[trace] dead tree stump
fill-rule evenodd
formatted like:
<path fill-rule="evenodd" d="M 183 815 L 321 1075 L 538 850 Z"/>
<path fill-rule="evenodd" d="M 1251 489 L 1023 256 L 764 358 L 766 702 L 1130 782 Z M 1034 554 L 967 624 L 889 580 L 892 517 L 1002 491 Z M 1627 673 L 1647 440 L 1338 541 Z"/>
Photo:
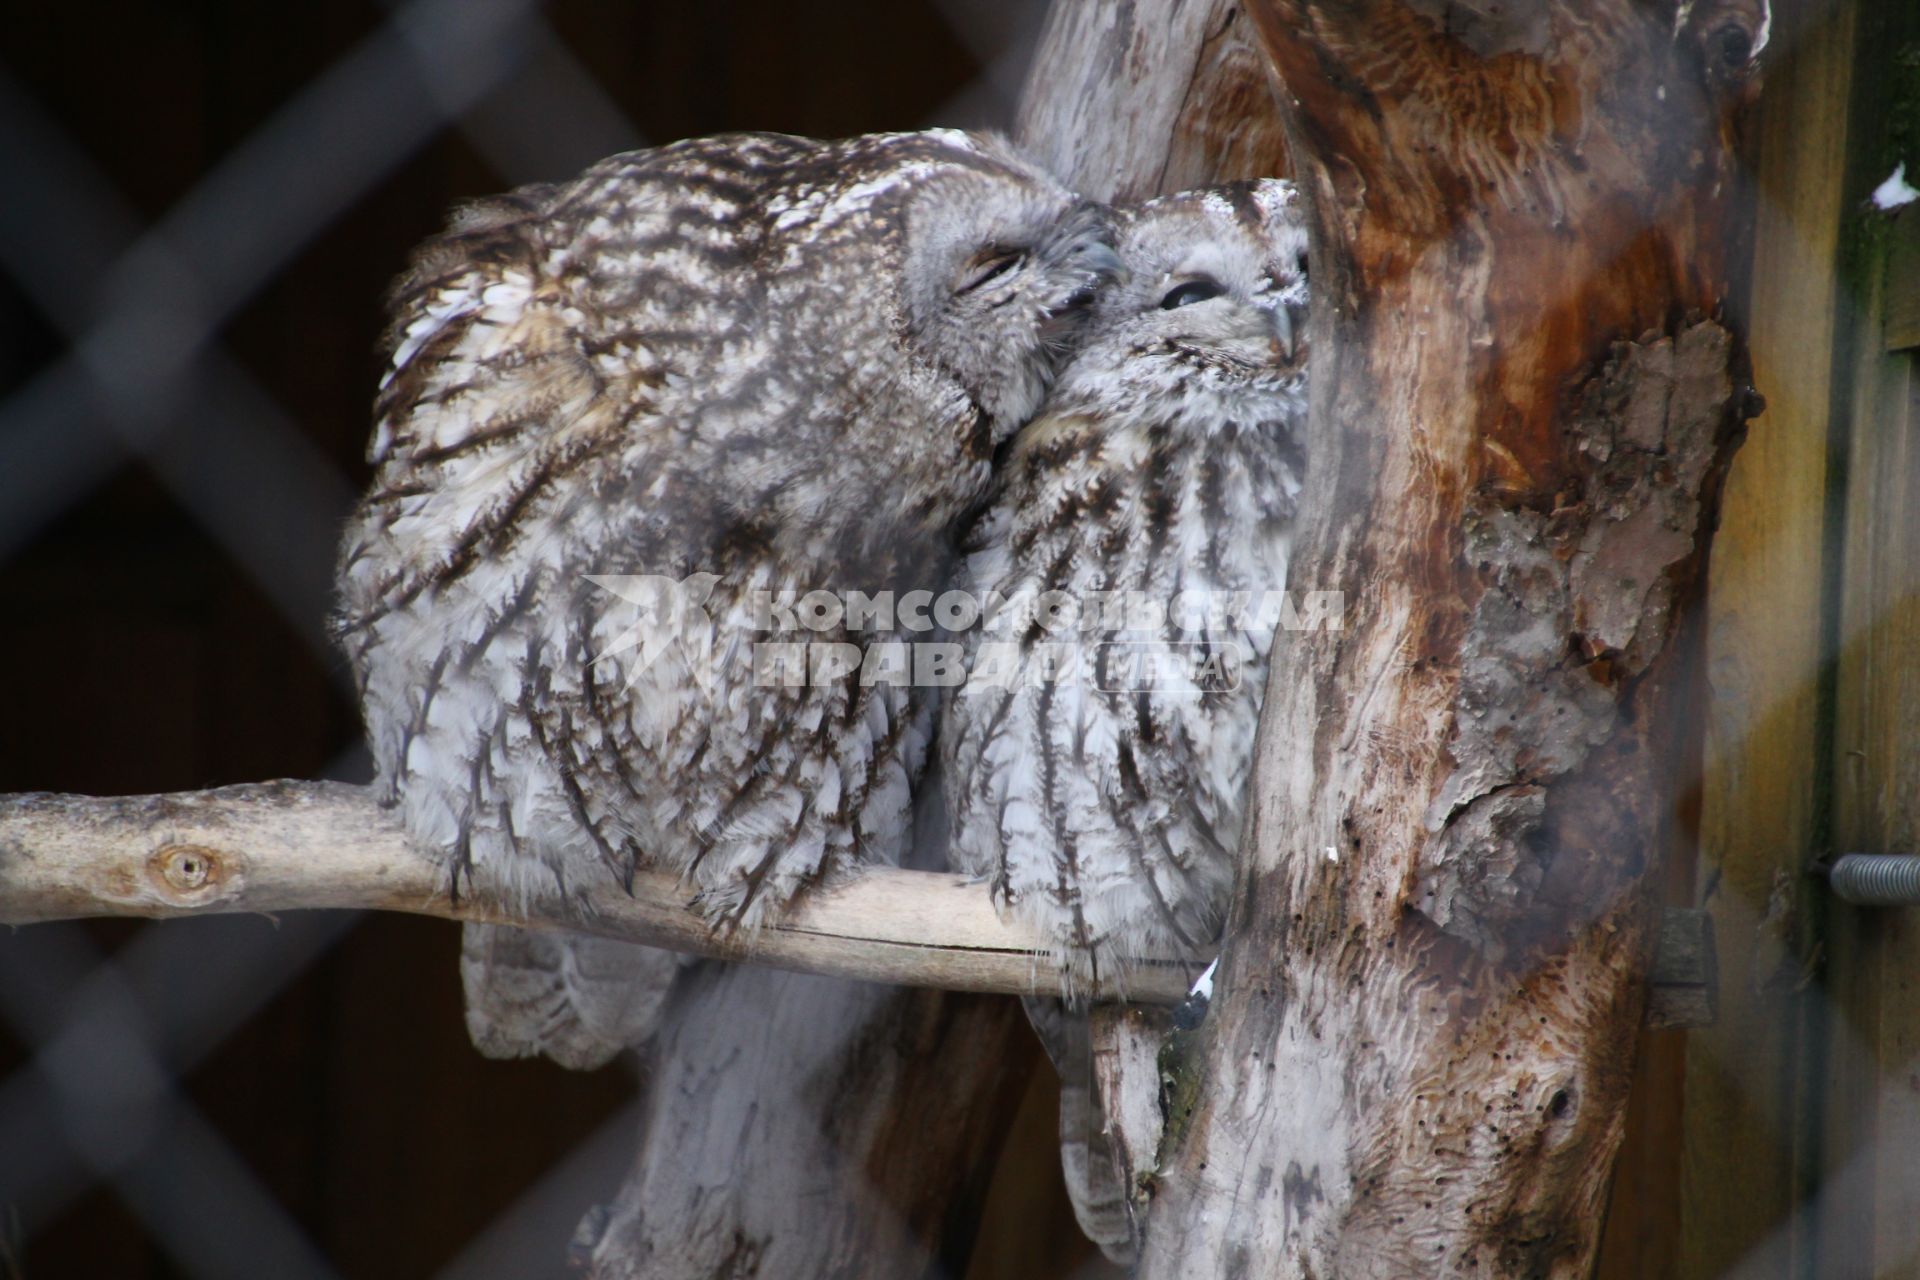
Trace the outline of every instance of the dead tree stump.
<path fill-rule="evenodd" d="M 1256 0 L 1249 10 L 1278 74 L 1295 171 L 1314 210 L 1310 476 L 1291 587 L 1345 591 L 1345 628 L 1285 635 L 1276 643 L 1245 856 L 1211 1015 L 1191 1044 L 1152 1199 L 1142 1276 L 1583 1277 L 1599 1236 L 1601 1199 L 1618 1142 L 1655 933 L 1650 883 L 1672 807 L 1687 656 L 1677 622 L 1697 599 L 1721 481 L 1753 402 L 1742 345 L 1724 319 L 1738 190 L 1727 133 L 1767 27 L 1761 2 Z"/>

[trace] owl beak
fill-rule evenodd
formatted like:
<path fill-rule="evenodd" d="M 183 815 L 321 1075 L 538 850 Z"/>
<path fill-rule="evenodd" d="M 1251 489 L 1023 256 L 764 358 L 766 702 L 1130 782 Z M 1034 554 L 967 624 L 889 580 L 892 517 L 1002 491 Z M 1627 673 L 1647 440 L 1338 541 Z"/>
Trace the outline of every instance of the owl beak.
<path fill-rule="evenodd" d="M 1091 244 L 1078 249 L 1065 264 L 1066 269 L 1079 275 L 1080 281 L 1059 305 L 1052 309 L 1054 314 L 1085 309 L 1093 303 L 1102 289 L 1125 278 L 1125 266 L 1114 249 L 1102 244 Z"/>
<path fill-rule="evenodd" d="M 1111 209 L 1094 202 L 1082 202 L 1062 218 L 1037 256 L 1057 294 L 1045 307 L 1041 328 L 1042 339 L 1057 346 L 1071 342 L 1102 290 L 1124 275 L 1124 266 L 1112 243 L 1114 231 Z"/>
<path fill-rule="evenodd" d="M 1080 247 L 1074 265 L 1094 275 L 1100 283 L 1117 283 L 1125 280 L 1127 276 L 1125 264 L 1115 249 L 1105 243 L 1093 242 Z"/>
<path fill-rule="evenodd" d="M 1125 277 L 1125 267 L 1113 245 L 1112 213 L 1105 205 L 1084 201 L 1062 218 L 1041 257 L 1050 270 L 1077 277 L 1067 297 L 1053 309 L 1057 311 L 1088 306 L 1101 288 Z"/>
<path fill-rule="evenodd" d="M 1299 347 L 1295 316 L 1291 307 L 1283 304 L 1272 308 L 1269 314 L 1276 360 L 1291 363 L 1297 358 Z"/>

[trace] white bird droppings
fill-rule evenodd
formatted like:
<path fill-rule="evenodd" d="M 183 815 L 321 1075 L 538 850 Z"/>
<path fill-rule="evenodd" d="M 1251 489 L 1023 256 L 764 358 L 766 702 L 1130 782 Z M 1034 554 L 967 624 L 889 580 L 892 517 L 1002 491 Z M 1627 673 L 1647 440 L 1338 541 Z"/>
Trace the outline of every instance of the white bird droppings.
<path fill-rule="evenodd" d="M 1901 162 L 1887 179 L 1875 189 L 1871 198 L 1874 205 L 1881 210 L 1893 210 L 1920 199 L 1920 191 L 1906 180 L 1905 163 Z"/>

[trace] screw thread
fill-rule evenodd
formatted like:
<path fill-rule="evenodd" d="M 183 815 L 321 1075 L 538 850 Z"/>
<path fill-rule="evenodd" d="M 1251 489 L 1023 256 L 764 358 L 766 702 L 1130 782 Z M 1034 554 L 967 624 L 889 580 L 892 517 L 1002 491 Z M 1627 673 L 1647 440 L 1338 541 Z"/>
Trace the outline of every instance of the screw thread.
<path fill-rule="evenodd" d="M 1844 901 L 1860 905 L 1889 906 L 1920 905 L 1920 856 L 1897 855 L 1846 854 L 1835 863 L 1830 874 L 1830 883 L 1834 893 Z"/>

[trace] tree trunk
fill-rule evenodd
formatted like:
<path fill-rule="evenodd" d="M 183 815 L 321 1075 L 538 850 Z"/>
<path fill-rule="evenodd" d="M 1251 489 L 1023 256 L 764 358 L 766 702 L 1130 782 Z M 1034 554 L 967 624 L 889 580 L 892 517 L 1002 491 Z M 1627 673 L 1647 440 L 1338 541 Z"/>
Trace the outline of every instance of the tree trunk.
<path fill-rule="evenodd" d="M 1442 3 L 1438 0 L 1256 0 L 1251 15 L 1279 74 L 1293 159 L 1314 216 L 1313 396 L 1308 479 L 1290 587 L 1345 590 L 1345 629 L 1283 634 L 1276 642 L 1243 866 L 1210 1015 L 1188 1046 L 1148 1223 L 1141 1275 L 1584 1277 L 1599 1235 L 1601 1199 L 1617 1145 L 1654 940 L 1650 878 L 1670 812 L 1687 652 L 1672 640 L 1698 593 L 1721 480 L 1752 402 L 1742 349 L 1724 324 L 1734 177 L 1727 126 L 1766 26 L 1759 1 Z"/>
<path fill-rule="evenodd" d="M 1286 175 L 1287 147 L 1273 97 L 1274 77 L 1238 0 L 1054 0 L 1029 74 L 1015 134 L 1021 146 L 1070 187 L 1099 200 L 1126 201 L 1239 179 Z"/>
<path fill-rule="evenodd" d="M 990 1176 L 1035 1057 L 1016 1000 L 887 986 L 705 961 L 678 982 L 665 1027 L 650 1054 L 640 1151 L 633 1171 L 609 1210 L 590 1215 L 575 1246 L 592 1251 L 591 1275 L 608 1280 L 670 1280 L 677 1277 L 960 1277 L 963 1273 Z"/>
<path fill-rule="evenodd" d="M 594 1280 L 731 1280 L 735 1277 L 890 1277 L 961 1280 L 997 1159 L 1038 1056 L 1014 998 L 818 977 L 757 966 L 702 961 L 679 977 L 660 1031 L 641 1051 L 647 1069 L 636 1164 L 610 1205 L 588 1214 L 574 1243 Z M 944 827 L 925 818 L 939 807 L 922 804 L 911 865 L 927 870 L 944 862 Z"/>

